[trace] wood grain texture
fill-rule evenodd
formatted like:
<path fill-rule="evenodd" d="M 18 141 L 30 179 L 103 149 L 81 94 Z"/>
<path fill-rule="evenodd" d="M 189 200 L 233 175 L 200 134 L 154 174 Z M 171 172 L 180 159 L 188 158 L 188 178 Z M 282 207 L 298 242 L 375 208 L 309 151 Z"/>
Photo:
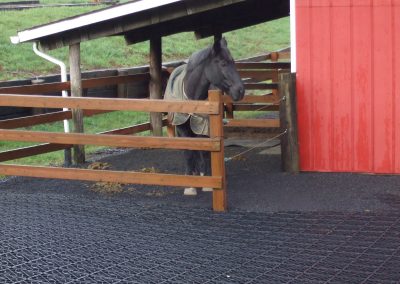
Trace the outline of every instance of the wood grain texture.
<path fill-rule="evenodd" d="M 278 119 L 233 119 L 228 121 L 226 125 L 225 123 L 225 127 L 246 127 L 265 128 L 279 128 L 280 126 L 280 120 Z"/>
<path fill-rule="evenodd" d="M 214 114 L 218 113 L 218 104 L 206 101 L 174 101 L 160 100 L 138 99 L 94 98 L 75 98 L 51 97 L 32 95 L 0 95 L 0 106 L 40 107 L 47 108 L 60 108 L 64 107 L 71 108 L 77 108 L 91 110 L 125 110 L 149 112 L 179 112 L 209 114 Z"/>
<path fill-rule="evenodd" d="M 162 99 L 162 85 L 163 81 L 162 76 L 162 41 L 161 37 L 155 37 L 150 40 L 150 80 L 149 87 L 150 99 Z M 150 122 L 152 126 L 152 132 L 153 136 L 162 136 L 162 114 L 157 112 L 151 112 L 150 115 Z"/>
<path fill-rule="evenodd" d="M 82 98 L 82 85 L 81 72 L 80 47 L 80 43 L 77 43 L 70 46 L 69 49 L 70 76 L 71 90 L 71 96 L 75 98 Z M 76 133 L 84 133 L 84 128 L 83 113 L 82 109 L 78 108 L 72 108 L 72 131 Z M 84 145 L 73 145 L 73 160 L 76 165 L 85 163 L 85 150 Z"/>
<path fill-rule="evenodd" d="M 216 177 L 187 176 L 168 174 L 160 174 L 136 172 L 132 172 L 97 170 L 63 168 L 49 167 L 40 167 L 16 165 L 0 165 L 0 174 L 32 177 L 51 178 L 69 180 L 97 181 L 104 182 L 114 182 L 128 184 L 159 185 L 166 186 L 193 187 L 221 187 L 221 177 Z"/>
<path fill-rule="evenodd" d="M 299 173 L 299 153 L 297 123 L 297 115 L 296 92 L 295 93 L 296 85 L 295 74 L 287 73 L 281 73 L 279 76 L 279 80 L 280 84 L 279 93 L 282 98 L 282 105 L 280 115 L 281 133 L 287 132 L 281 137 L 281 153 L 282 167 L 283 171 L 294 174 Z"/>
<path fill-rule="evenodd" d="M 58 82 L 54 83 L 47 83 L 31 85 L 27 85 L 8 87 L 0 87 L 0 94 L 42 94 L 56 92 L 60 92 L 63 90 L 70 90 L 71 88 L 70 82 Z M 82 88 L 85 89 L 113 85 L 128 83 L 139 82 L 148 82 L 150 78 L 149 73 L 142 73 L 140 74 L 124 75 L 103 77 L 87 79 L 82 79 Z"/>
<path fill-rule="evenodd" d="M 121 135 L 99 134 L 66 133 L 59 133 L 35 131 L 7 130 L 0 130 L 0 140 L 13 141 L 22 141 L 37 142 L 41 143 L 46 142 L 50 143 L 63 144 L 90 145 L 135 148 L 151 148 L 174 149 L 202 150 L 213 151 L 220 151 L 220 138 L 212 138 L 208 139 L 204 138 L 178 138 L 129 136 Z"/>
<path fill-rule="evenodd" d="M 216 139 L 220 139 L 220 151 L 214 152 L 211 153 L 211 166 L 212 176 L 218 176 L 222 177 L 222 185 L 219 187 L 215 187 L 213 193 L 213 210 L 217 212 L 225 212 L 227 209 L 227 190 L 225 168 L 224 154 L 223 125 L 222 123 L 223 115 L 222 91 L 209 91 L 209 101 L 216 102 L 220 104 L 220 111 L 218 115 L 210 115 L 210 137 Z"/>
<path fill-rule="evenodd" d="M 56 144 L 46 143 L 44 144 L 36 145 L 32 146 L 9 150 L 0 152 L 0 162 L 12 160 L 32 156 L 52 152 L 60 150 L 68 149 L 72 147 L 72 145 L 60 144 Z M 103 132 L 97 134 L 127 135 L 136 134 L 145 131 L 151 130 L 151 126 L 149 122 L 136 125 L 132 126 Z"/>

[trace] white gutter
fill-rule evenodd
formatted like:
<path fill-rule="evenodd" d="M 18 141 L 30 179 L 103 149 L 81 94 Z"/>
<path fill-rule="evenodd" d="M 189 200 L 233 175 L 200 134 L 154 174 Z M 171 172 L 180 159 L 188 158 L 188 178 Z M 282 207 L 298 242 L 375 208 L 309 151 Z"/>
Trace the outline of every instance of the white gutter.
<path fill-rule="evenodd" d="M 16 44 L 28 41 L 73 29 L 109 20 L 147 10 L 181 1 L 183 0 L 142 0 L 124 4 L 102 10 L 80 15 L 75 17 L 69 18 L 37 27 L 18 32 L 16 36 L 11 36 L 10 39 L 13 44 Z"/>
<path fill-rule="evenodd" d="M 297 58 L 296 39 L 296 0 L 290 0 L 290 27 L 291 47 L 291 72 L 294 73 L 297 71 Z"/>
<path fill-rule="evenodd" d="M 33 42 L 33 51 L 39 56 L 51 62 L 60 66 L 61 72 L 61 82 L 67 82 L 67 72 L 66 65 L 61 61 L 51 56 L 40 51 L 37 46 L 37 42 Z M 68 120 L 64 120 L 64 130 L 65 134 L 70 132 L 69 122 Z M 62 90 L 62 96 L 64 97 L 68 97 L 68 94 L 66 90 Z M 70 109 L 66 108 L 63 108 L 63 111 L 67 111 Z"/>

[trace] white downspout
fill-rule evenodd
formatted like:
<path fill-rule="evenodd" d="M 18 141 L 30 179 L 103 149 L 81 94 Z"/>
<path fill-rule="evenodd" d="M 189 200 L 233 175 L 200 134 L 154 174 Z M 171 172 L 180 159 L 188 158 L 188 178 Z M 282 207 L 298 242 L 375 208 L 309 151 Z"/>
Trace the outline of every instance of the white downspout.
<path fill-rule="evenodd" d="M 51 62 L 60 66 L 61 72 L 61 82 L 67 82 L 67 72 L 66 65 L 61 61 L 51 56 L 40 51 L 37 46 L 37 42 L 33 42 L 33 51 L 39 56 Z M 64 120 L 64 130 L 65 134 L 70 132 L 69 122 L 68 120 Z M 66 90 L 62 90 L 62 96 L 64 97 L 68 97 L 68 94 Z M 63 108 L 63 111 L 67 111 L 70 109 L 66 108 Z"/>

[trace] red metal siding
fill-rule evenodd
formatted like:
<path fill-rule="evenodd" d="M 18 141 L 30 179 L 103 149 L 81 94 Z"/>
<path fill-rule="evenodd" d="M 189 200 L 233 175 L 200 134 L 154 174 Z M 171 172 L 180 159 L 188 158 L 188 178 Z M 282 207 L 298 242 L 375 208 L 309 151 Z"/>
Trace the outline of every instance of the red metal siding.
<path fill-rule="evenodd" d="M 382 173 L 400 173 L 400 25 L 400 0 L 296 0 L 297 64 L 297 82 L 300 154 L 301 170 L 308 171 L 359 172 Z"/>

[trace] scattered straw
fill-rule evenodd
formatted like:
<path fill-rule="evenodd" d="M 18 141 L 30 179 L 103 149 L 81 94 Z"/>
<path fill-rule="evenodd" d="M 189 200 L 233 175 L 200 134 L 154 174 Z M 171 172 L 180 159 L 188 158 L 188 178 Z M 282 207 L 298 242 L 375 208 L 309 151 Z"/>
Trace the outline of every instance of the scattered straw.
<path fill-rule="evenodd" d="M 89 188 L 93 191 L 97 193 L 104 194 L 109 194 L 113 195 L 114 194 L 118 194 L 123 192 L 123 184 L 110 182 L 98 182 L 96 183 L 95 183 Z"/>
<path fill-rule="evenodd" d="M 111 169 L 111 164 L 103 162 L 95 162 L 91 164 L 88 167 L 88 169 L 97 170 L 106 170 Z"/>
<path fill-rule="evenodd" d="M 246 157 L 242 156 L 239 156 L 232 158 L 232 160 L 237 161 L 245 161 L 248 159 Z"/>
<path fill-rule="evenodd" d="M 140 169 L 140 172 L 147 173 L 159 173 L 161 172 L 157 169 L 153 167 L 147 168 L 148 167 L 143 167 L 145 168 Z"/>

